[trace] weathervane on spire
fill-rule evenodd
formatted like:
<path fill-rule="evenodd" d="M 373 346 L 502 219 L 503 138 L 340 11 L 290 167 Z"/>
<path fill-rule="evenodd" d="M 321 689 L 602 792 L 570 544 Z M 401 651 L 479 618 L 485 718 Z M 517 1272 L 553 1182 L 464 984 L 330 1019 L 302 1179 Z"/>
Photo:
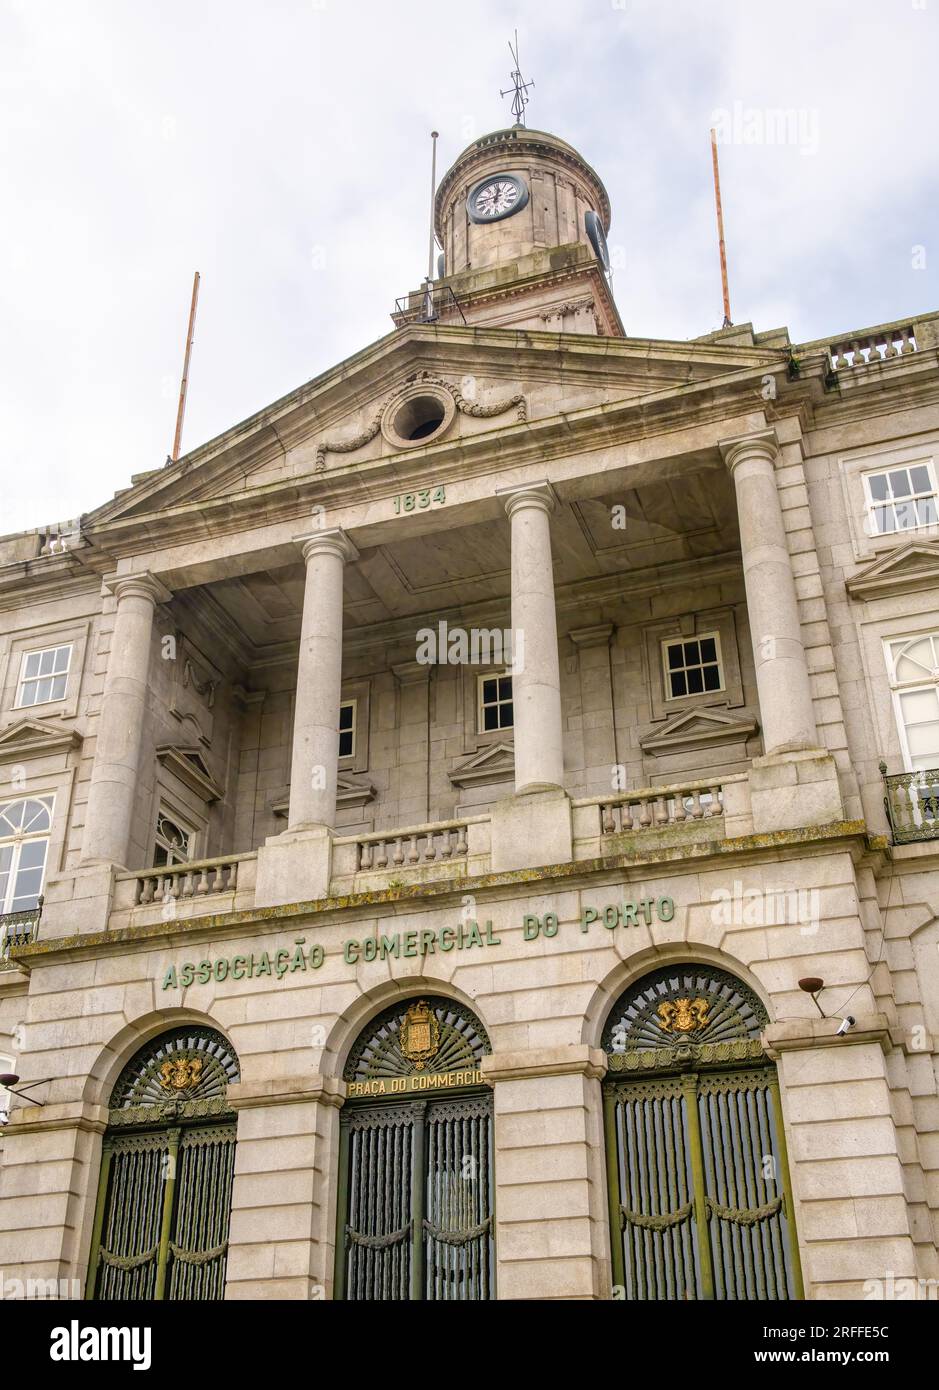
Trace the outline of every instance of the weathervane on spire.
<path fill-rule="evenodd" d="M 510 41 L 509 46 L 515 67 L 510 75 L 513 86 L 500 92 L 502 98 L 513 92 L 512 112 L 515 118 L 514 125 L 523 127 L 525 123 L 524 116 L 524 111 L 529 99 L 526 94 L 529 87 L 534 87 L 534 81 L 529 82 L 523 81 L 518 56 L 518 38 L 515 30 L 514 44 Z"/>

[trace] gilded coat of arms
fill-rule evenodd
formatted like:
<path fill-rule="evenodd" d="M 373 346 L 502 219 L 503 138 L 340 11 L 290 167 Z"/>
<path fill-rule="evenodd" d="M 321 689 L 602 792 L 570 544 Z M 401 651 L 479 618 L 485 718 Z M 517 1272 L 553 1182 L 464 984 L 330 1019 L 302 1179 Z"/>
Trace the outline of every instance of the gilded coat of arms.
<path fill-rule="evenodd" d="M 408 1008 L 399 1031 L 399 1043 L 402 1054 L 409 1060 L 413 1062 L 416 1070 L 423 1070 L 427 1061 L 438 1052 L 440 1044 L 440 1024 L 426 1001 L 420 1000 Z"/>
<path fill-rule="evenodd" d="M 703 1027 L 708 1021 L 708 1000 L 699 997 L 695 999 L 681 998 L 659 1004 L 657 1011 L 662 1032 L 689 1032 Z"/>
<path fill-rule="evenodd" d="M 196 1086 L 200 1080 L 203 1063 L 202 1058 L 190 1058 L 180 1057 L 162 1064 L 160 1071 L 160 1083 L 164 1090 L 182 1091 L 190 1089 Z"/>

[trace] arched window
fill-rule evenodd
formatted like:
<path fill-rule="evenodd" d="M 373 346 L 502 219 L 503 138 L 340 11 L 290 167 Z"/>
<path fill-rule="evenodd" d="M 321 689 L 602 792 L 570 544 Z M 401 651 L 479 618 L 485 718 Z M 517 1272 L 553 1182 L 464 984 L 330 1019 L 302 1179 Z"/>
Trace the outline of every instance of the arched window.
<path fill-rule="evenodd" d="M 108 1300 L 214 1300 L 223 1298 L 235 1146 L 235 1122 L 227 1101 L 227 1086 L 240 1078 L 237 1058 L 225 1037 L 210 1029 L 191 1024 L 165 1033 L 140 1049 L 123 1070 L 113 1090 L 103 1152 L 89 1272 L 91 1297 Z"/>
<path fill-rule="evenodd" d="M 342 1112 L 336 1297 L 352 1300 L 485 1300 L 493 1297 L 493 1206 L 492 1099 L 479 1070 L 481 1057 L 491 1050 L 484 1028 L 469 1010 L 447 998 L 426 996 L 394 1004 L 370 1022 L 353 1047 L 344 1073 L 349 1095 Z"/>
<path fill-rule="evenodd" d="M 53 796 L 25 798 L 0 804 L 0 915 L 32 911 L 37 907 L 42 890 L 52 817 Z"/>
<path fill-rule="evenodd" d="M 777 1076 L 759 1041 L 767 1016 L 759 998 L 735 976 L 690 962 L 658 970 L 630 987 L 612 1009 L 602 1039 L 610 1065 L 603 1087 L 614 1280 L 628 1299 L 789 1299 L 802 1297 Z"/>

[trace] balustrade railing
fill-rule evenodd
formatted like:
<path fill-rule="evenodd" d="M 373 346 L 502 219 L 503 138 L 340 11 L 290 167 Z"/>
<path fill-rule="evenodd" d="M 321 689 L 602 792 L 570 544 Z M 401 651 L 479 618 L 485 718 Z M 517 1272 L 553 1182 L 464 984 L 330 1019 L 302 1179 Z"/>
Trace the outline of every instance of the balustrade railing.
<path fill-rule="evenodd" d="M 719 782 L 696 782 L 663 787 L 647 787 L 600 800 L 600 828 L 602 836 L 656 829 L 715 818 L 723 815 L 722 789 Z"/>
<path fill-rule="evenodd" d="M 914 328 L 910 325 L 901 326 L 889 325 L 880 330 L 856 335 L 831 343 L 829 348 L 833 370 L 837 371 L 854 368 L 913 354 L 917 351 Z"/>
<path fill-rule="evenodd" d="M 881 762 L 879 766 L 885 785 L 884 803 L 894 843 L 939 839 L 939 769 L 920 770 L 888 775 L 886 762 Z"/>
<path fill-rule="evenodd" d="M 252 853 L 167 865 L 139 871 L 127 876 L 135 880 L 134 906 L 165 902 L 169 899 L 183 900 L 223 893 L 234 893 L 238 886 L 239 865 L 243 860 L 255 858 Z"/>
<path fill-rule="evenodd" d="M 454 820 L 398 830 L 379 832 L 357 837 L 356 865 L 359 871 L 385 871 L 397 868 L 408 868 L 465 858 L 468 852 L 468 820 Z"/>
<path fill-rule="evenodd" d="M 43 905 L 43 897 L 39 896 L 36 906 L 29 909 L 0 915 L 0 959 L 7 959 L 11 949 L 32 944 L 38 937 L 39 926 Z"/>

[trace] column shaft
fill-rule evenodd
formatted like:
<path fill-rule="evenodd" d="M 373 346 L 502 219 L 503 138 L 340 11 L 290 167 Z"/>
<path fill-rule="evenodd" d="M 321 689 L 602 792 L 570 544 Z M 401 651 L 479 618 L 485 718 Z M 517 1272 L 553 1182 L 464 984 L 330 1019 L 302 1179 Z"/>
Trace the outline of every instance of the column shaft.
<path fill-rule="evenodd" d="M 555 503 L 547 483 L 535 487 L 509 490 L 504 504 L 511 523 L 511 614 L 513 649 L 515 792 L 563 785 L 563 758 L 559 663 L 549 517 Z"/>
<path fill-rule="evenodd" d="M 735 483 L 748 613 L 754 656 L 765 754 L 772 754 L 818 747 L 818 740 L 806 656 L 802 643 L 797 596 L 774 471 L 776 444 L 772 435 L 758 435 L 721 446 Z"/>
<path fill-rule="evenodd" d="M 333 826 L 335 819 L 338 765 L 338 731 L 342 668 L 343 598 L 343 576 L 346 559 L 356 558 L 358 553 L 340 530 L 330 530 L 302 539 L 306 576 L 295 702 L 288 829 L 316 825 Z"/>
<path fill-rule="evenodd" d="M 157 601 L 167 601 L 171 595 L 154 577 L 146 574 L 117 578 L 111 587 L 118 600 L 99 718 L 94 762 L 86 807 L 82 862 L 108 862 L 126 867 L 137 792 L 142 732 L 146 708 L 154 609 Z"/>

